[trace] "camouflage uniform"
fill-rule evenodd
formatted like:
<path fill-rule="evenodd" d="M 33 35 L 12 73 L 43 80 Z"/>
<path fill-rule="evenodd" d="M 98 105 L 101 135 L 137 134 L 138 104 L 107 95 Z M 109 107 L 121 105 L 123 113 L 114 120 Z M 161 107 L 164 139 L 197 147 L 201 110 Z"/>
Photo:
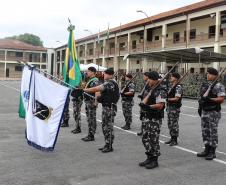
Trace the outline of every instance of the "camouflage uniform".
<path fill-rule="evenodd" d="M 217 147 L 218 143 L 218 124 L 221 117 L 221 113 L 219 109 L 219 111 L 213 110 L 207 111 L 209 110 L 202 110 L 201 119 L 201 126 L 203 141 L 204 144 L 207 145 L 211 146 L 215 148 Z M 225 96 L 225 88 L 221 83 L 217 83 L 212 90 L 212 94 L 216 95 L 217 96 Z M 212 83 L 210 82 L 207 84 L 209 85 Z"/>
<path fill-rule="evenodd" d="M 119 98 L 119 92 L 118 85 L 116 81 L 111 79 L 112 80 L 106 80 L 102 85 L 101 93 L 101 97 L 106 97 L 101 100 L 102 101 L 98 100 L 102 103 L 102 130 L 105 138 L 105 142 L 107 147 L 107 149 L 112 149 L 112 145 L 114 140 L 114 132 L 113 128 L 114 124 L 114 118 L 116 115 L 117 110 L 117 106 L 116 104 Z M 104 151 L 104 150 L 105 149 L 101 150 Z"/>
<path fill-rule="evenodd" d="M 170 133 L 171 138 L 176 137 L 176 139 L 179 135 L 179 125 L 178 123 L 180 111 L 180 106 L 177 106 L 173 104 L 168 103 L 167 106 L 168 123 L 168 126 Z M 175 88 L 175 96 L 173 97 L 177 97 L 182 98 L 182 87 L 181 85 L 177 85 Z"/>
<path fill-rule="evenodd" d="M 160 130 L 162 123 L 162 119 L 164 112 L 164 110 L 162 110 L 162 112 L 161 117 L 156 118 L 152 117 L 158 114 L 148 114 L 148 113 L 144 111 L 144 115 L 143 122 L 144 127 L 142 141 L 144 146 L 146 150 L 146 154 L 149 156 L 156 157 L 160 156 L 160 149 L 159 140 Z M 156 103 L 165 103 L 167 94 L 166 95 L 166 91 L 163 88 L 159 86 L 152 92 L 152 96 L 154 99 Z"/>
<path fill-rule="evenodd" d="M 65 107 L 63 115 L 63 119 L 61 120 L 63 120 L 61 124 L 61 127 L 68 127 L 69 126 L 69 122 L 68 124 L 70 118 L 69 107 L 70 101 L 70 97 L 68 97 L 68 99 L 65 104 Z"/>
<path fill-rule="evenodd" d="M 87 119 L 88 125 L 88 135 L 94 136 L 96 131 L 96 110 L 97 106 L 95 104 L 95 100 L 92 98 L 91 98 L 85 94 L 84 95 L 85 103 L 85 107 Z M 95 87 L 99 85 L 99 80 L 95 77 L 91 79 L 87 82 L 86 88 L 90 88 Z M 95 96 L 95 93 L 89 93 L 90 95 Z"/>
<path fill-rule="evenodd" d="M 142 109 L 141 107 L 140 109 L 140 113 L 141 127 L 141 133 L 138 133 L 138 135 L 142 135 L 144 131 L 145 126 L 144 119 L 144 113 L 145 113 Z M 148 94 L 150 90 L 150 89 L 148 85 L 145 87 L 145 89 L 142 95 L 141 96 L 141 100 L 143 100 Z"/>
<path fill-rule="evenodd" d="M 132 122 L 132 108 L 134 105 L 134 101 L 133 99 L 134 95 L 130 96 L 125 96 L 124 94 L 120 95 L 122 96 L 122 101 L 121 99 L 122 105 L 122 109 L 126 124 L 124 127 L 127 126 L 129 129 Z M 130 82 L 128 86 L 124 92 L 124 93 L 129 92 L 135 93 L 135 87 L 134 83 Z M 124 88 L 123 86 L 122 89 Z"/>
<path fill-rule="evenodd" d="M 78 98 L 73 97 L 72 99 L 73 105 L 73 116 L 76 124 L 75 128 L 81 128 L 81 108 L 83 103 L 83 99 L 82 97 L 78 97 Z"/>

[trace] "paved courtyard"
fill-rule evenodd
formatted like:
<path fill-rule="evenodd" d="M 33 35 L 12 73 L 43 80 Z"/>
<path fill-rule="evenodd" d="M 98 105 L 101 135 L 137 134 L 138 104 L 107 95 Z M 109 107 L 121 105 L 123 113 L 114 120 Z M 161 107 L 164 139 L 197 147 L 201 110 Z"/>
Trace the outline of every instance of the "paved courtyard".
<path fill-rule="evenodd" d="M 75 135 L 70 132 L 74 127 L 74 122 L 71 111 L 70 128 L 61 128 L 55 150 L 54 152 L 41 152 L 27 145 L 25 138 L 25 121 L 19 118 L 17 113 L 18 109 L 20 81 L 0 81 L 0 184 L 3 185 L 109 185 L 226 185 L 226 103 L 222 107 L 222 118 L 219 125 L 219 146 L 217 149 L 217 158 L 213 161 L 208 161 L 196 157 L 196 152 L 202 150 L 202 143 L 200 123 L 200 119 L 197 113 L 197 100 L 183 99 L 183 105 L 179 123 L 180 129 L 179 145 L 174 147 L 163 144 L 164 141 L 168 140 L 169 135 L 165 117 L 161 131 L 161 156 L 159 159 L 159 167 L 153 170 L 147 170 L 138 166 L 139 162 L 145 159 L 144 149 L 140 137 L 136 135 L 140 127 L 138 99 L 134 99 L 136 103 L 133 110 L 133 120 L 132 129 L 128 131 L 121 130 L 120 127 L 124 125 L 124 120 L 121 109 L 121 102 L 118 103 L 118 112 L 115 121 L 115 130 L 114 152 L 104 154 L 97 149 L 104 144 L 104 140 L 101 128 L 101 105 L 99 106 L 97 115 L 98 123 L 97 132 L 95 136 L 95 142 L 90 142 L 86 143 L 81 140 L 87 133 L 87 125 L 83 105 L 82 128 L 82 134 Z"/>

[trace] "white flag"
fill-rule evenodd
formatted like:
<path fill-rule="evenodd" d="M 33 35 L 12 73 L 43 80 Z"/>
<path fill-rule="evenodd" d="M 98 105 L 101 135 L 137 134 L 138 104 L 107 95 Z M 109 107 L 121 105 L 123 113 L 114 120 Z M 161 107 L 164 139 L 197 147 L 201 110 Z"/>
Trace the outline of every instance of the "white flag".
<path fill-rule="evenodd" d="M 46 151 L 50 151 L 54 150 L 54 149 L 59 131 L 61 122 L 63 118 L 63 113 L 67 99 L 69 94 L 69 89 L 54 82 L 45 77 L 39 73 L 35 70 L 33 70 L 31 79 L 30 88 L 30 92 L 29 103 L 26 115 L 26 136 L 28 144 L 38 149 Z"/>
<path fill-rule="evenodd" d="M 29 93 L 29 88 L 31 77 L 31 71 L 26 65 L 23 70 L 21 82 L 21 89 L 20 96 L 19 113 L 19 117 L 24 118 L 25 118 L 26 113 L 28 105 Z"/>

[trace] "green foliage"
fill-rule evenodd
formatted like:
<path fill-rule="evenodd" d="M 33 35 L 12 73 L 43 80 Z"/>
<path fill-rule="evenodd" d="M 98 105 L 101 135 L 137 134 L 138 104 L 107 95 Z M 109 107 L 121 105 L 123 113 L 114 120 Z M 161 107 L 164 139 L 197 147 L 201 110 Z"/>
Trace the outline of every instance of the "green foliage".
<path fill-rule="evenodd" d="M 17 35 L 19 36 L 6 37 L 6 39 L 12 39 L 17 40 L 30 44 L 34 46 L 43 46 L 43 42 L 40 38 L 40 37 L 37 36 L 32 34 L 26 33 L 25 34 Z"/>

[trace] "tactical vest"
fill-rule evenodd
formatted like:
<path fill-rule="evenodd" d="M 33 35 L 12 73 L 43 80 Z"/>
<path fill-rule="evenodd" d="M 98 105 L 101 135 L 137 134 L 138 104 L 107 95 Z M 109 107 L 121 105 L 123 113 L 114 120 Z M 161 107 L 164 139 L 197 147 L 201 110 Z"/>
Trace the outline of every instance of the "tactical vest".
<path fill-rule="evenodd" d="M 170 101 L 169 100 L 168 105 L 176 108 L 180 108 L 182 105 L 181 100 L 182 102 L 182 94 L 181 96 L 177 102 L 172 102 Z M 169 95 L 168 93 L 168 98 L 175 98 L 176 91 L 176 87 L 178 86 L 175 87 L 171 89 Z"/>
<path fill-rule="evenodd" d="M 215 111 L 219 112 L 221 109 L 221 105 L 222 104 L 218 103 L 212 101 L 208 101 L 210 102 L 204 102 L 202 105 L 202 109 L 205 111 Z M 203 96 L 207 90 L 209 86 L 209 84 L 208 83 L 204 83 L 203 85 L 202 83 L 201 92 L 201 96 Z M 208 97 L 211 98 L 217 98 L 217 95 L 213 94 L 213 87 L 209 93 Z"/>
<path fill-rule="evenodd" d="M 127 101 L 132 101 L 134 96 L 134 92 L 133 95 L 127 95 L 123 94 L 121 95 L 122 99 L 122 100 Z M 128 84 L 124 91 L 124 93 L 130 92 L 129 91 L 129 86 L 132 82 Z M 125 85 L 121 88 L 123 89 L 125 86 Z"/>
<path fill-rule="evenodd" d="M 154 118 L 157 119 L 162 119 L 164 116 L 164 108 L 165 108 L 164 106 L 162 110 L 155 110 L 151 109 L 151 110 L 145 112 L 145 115 L 150 119 Z M 156 104 L 156 97 L 154 95 L 155 91 L 163 88 L 159 87 L 156 87 L 158 88 L 154 90 L 148 100 L 147 104 L 150 105 Z"/>
<path fill-rule="evenodd" d="M 113 89 L 109 91 L 109 89 L 105 89 L 101 92 L 101 96 L 99 98 L 98 96 L 98 100 L 97 98 L 98 102 L 102 104 L 102 106 L 111 106 L 112 104 L 116 104 L 118 101 L 120 97 L 119 88 L 117 83 L 113 80 L 109 80 L 109 83 L 113 83 L 114 85 L 114 89 Z"/>
<path fill-rule="evenodd" d="M 95 97 L 95 93 L 88 93 L 83 95 L 85 96 L 84 97 L 85 101 L 89 101 L 94 99 L 92 98 L 91 97 L 87 95 L 88 94 L 92 96 Z M 87 84 L 85 88 L 90 88 L 92 83 L 97 80 L 99 80 L 95 77 L 94 77 L 90 79 Z"/>

